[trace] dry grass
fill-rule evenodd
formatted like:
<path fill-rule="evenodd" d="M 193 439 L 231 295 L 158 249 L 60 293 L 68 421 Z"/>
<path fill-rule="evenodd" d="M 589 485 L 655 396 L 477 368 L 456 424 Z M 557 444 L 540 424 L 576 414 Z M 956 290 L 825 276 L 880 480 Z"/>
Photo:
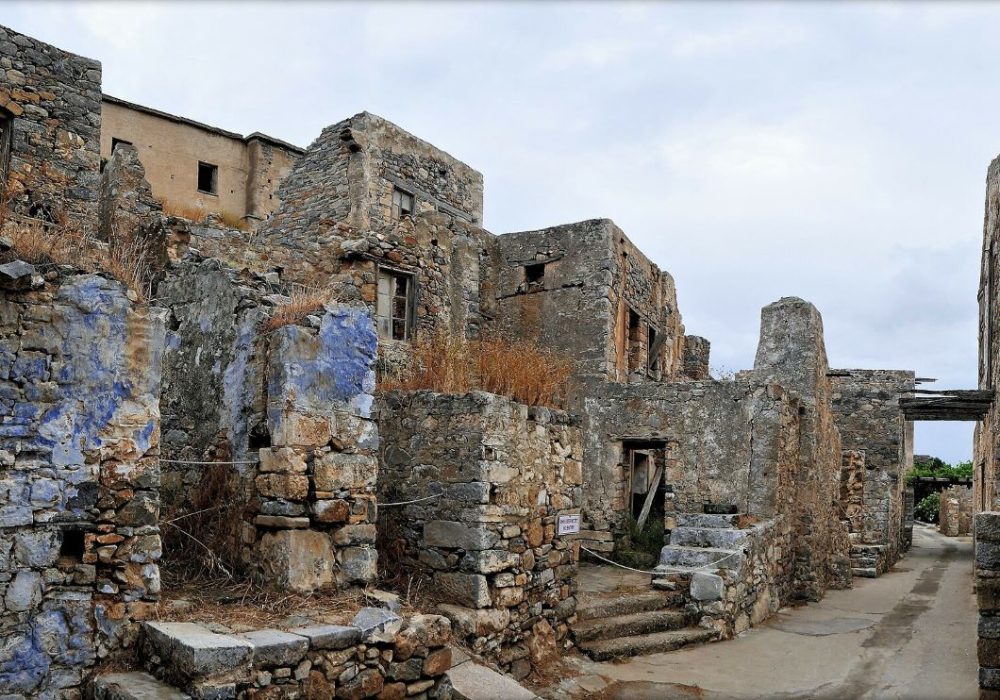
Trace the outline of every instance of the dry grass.
<path fill-rule="evenodd" d="M 411 362 L 398 376 L 381 377 L 380 389 L 387 391 L 427 389 L 443 393 L 462 393 L 474 390 L 481 390 L 509 397 L 524 404 L 564 407 L 574 365 L 571 359 L 542 348 L 531 341 L 492 336 L 471 340 L 446 334 L 418 338 L 414 343 Z"/>
<path fill-rule="evenodd" d="M 277 307 L 272 316 L 263 322 L 261 328 L 262 332 L 270 332 L 285 326 L 299 323 L 309 315 L 321 311 L 332 299 L 332 290 L 302 287 L 298 287 L 291 292 L 290 302 Z"/>
<path fill-rule="evenodd" d="M 200 207 L 181 205 L 168 200 L 164 200 L 161 202 L 163 209 L 163 213 L 168 216 L 186 219 L 193 222 L 201 222 L 207 214 L 206 210 Z"/>
<path fill-rule="evenodd" d="M 216 215 L 221 223 L 230 228 L 237 229 L 243 231 L 247 231 L 249 227 L 247 220 L 242 217 L 229 213 L 225 212 L 216 214 Z"/>

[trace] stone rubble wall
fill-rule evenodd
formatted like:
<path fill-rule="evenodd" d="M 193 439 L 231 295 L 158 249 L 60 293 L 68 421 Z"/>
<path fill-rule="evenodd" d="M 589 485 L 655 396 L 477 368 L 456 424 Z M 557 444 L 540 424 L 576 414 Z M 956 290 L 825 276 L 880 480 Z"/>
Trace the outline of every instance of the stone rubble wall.
<path fill-rule="evenodd" d="M 18 225 L 25 219 L 39 220 L 42 224 L 60 223 L 89 234 L 95 233 L 100 165 L 101 67 L 99 62 L 72 54 L 4 27 L 0 27 L 0 108 L 13 118 L 12 140 L 8 182 L 11 216 L 0 222 L 3 226 Z"/>
<path fill-rule="evenodd" d="M 687 334 L 684 338 L 684 343 L 682 373 L 685 378 L 696 380 L 703 380 L 710 379 L 710 341 L 702 337 Z"/>
<path fill-rule="evenodd" d="M 841 511 L 841 518 L 846 523 L 848 532 L 852 542 L 859 541 L 863 533 L 864 519 L 864 494 L 865 464 L 866 456 L 864 451 L 856 450 L 842 450 L 840 491 L 838 504 Z"/>
<path fill-rule="evenodd" d="M 133 622 L 150 616 L 160 590 L 158 562 L 161 550 L 159 527 L 159 389 L 164 337 L 164 312 L 131 303 L 122 285 L 99 276 L 54 269 L 43 277 L 16 261 L 0 267 L 7 289 L 0 291 L 0 663 L 0 695 L 77 697 L 82 677 L 95 662 L 134 642 L 137 630 Z"/>
<path fill-rule="evenodd" d="M 740 541 L 739 548 L 744 556 L 739 566 L 729 566 L 714 574 L 706 571 L 672 576 L 680 586 L 686 586 L 688 609 L 698 617 L 699 626 L 717 630 L 722 638 L 727 639 L 739 634 L 769 618 L 792 598 L 792 568 L 788 566 L 788 557 L 792 549 L 792 531 L 786 516 L 779 517 L 748 525 L 744 530 L 746 537 Z"/>
<path fill-rule="evenodd" d="M 970 487 L 956 485 L 943 490 L 940 494 L 939 529 L 942 534 L 951 537 L 963 536 L 971 534 L 973 512 L 973 493 Z"/>
<path fill-rule="evenodd" d="M 141 650 L 146 668 L 154 676 L 184 690 L 196 699 L 223 698 L 234 700 L 281 700 L 379 697 L 385 700 L 443 700 L 451 697 L 451 687 L 446 673 L 452 666 L 451 625 L 446 616 L 417 614 L 407 618 L 379 608 L 363 608 L 349 625 L 314 624 L 285 630 L 264 629 L 241 633 L 217 632 L 193 623 L 153 623 L 145 624 Z M 96 700 L 100 700 L 108 681 L 98 678 Z"/>
<path fill-rule="evenodd" d="M 389 393 L 380 399 L 378 418 L 385 444 L 380 482 L 380 501 L 395 502 L 443 495 L 399 508 L 383 508 L 380 523 L 389 551 L 400 553 L 392 564 L 429 574 L 442 603 L 439 609 L 453 621 L 456 637 L 519 677 L 544 664 L 569 643 L 567 622 L 575 612 L 575 578 L 579 554 L 578 547 L 556 532 L 558 515 L 578 513 L 582 485 L 580 429 L 573 418 L 559 411 L 521 405 L 509 399 L 481 392 L 453 396 L 424 391 Z"/>
<path fill-rule="evenodd" d="M 975 561 L 976 591 L 979 613 L 977 654 L 979 666 L 979 697 L 984 700 L 995 700 L 1000 697 L 1000 512 L 981 512 L 974 515 Z"/>
<path fill-rule="evenodd" d="M 990 163 L 986 176 L 983 237 L 980 280 L 978 293 L 979 311 L 978 335 L 979 349 L 978 388 L 982 390 L 996 390 L 1000 385 L 1000 306 L 997 302 L 997 288 L 1000 283 L 1000 194 L 1000 156 Z M 997 510 L 1000 506 L 1000 490 L 998 486 L 998 463 L 1000 459 L 1000 412 L 996 400 L 983 420 L 976 425 L 974 441 L 974 508 L 976 512 Z"/>
<path fill-rule="evenodd" d="M 913 467 L 913 424 L 905 420 L 899 407 L 899 396 L 915 387 L 915 374 L 909 371 L 840 369 L 831 371 L 835 420 L 842 439 L 843 449 L 865 452 L 864 501 L 862 527 L 857 544 L 883 547 L 876 573 L 881 574 L 895 563 L 903 553 L 903 497 L 906 475 Z"/>
<path fill-rule="evenodd" d="M 333 585 L 343 587 L 374 582 L 378 555 L 375 542 L 378 429 L 372 417 L 376 340 L 372 320 L 365 309 L 330 306 L 313 327 L 289 324 L 270 333 L 267 373 L 267 430 L 271 446 L 261 448 L 254 482 L 257 511 L 252 523 L 243 523 L 244 557 L 258 566 L 263 578 L 270 583 L 305 592 Z"/>
<path fill-rule="evenodd" d="M 832 399 L 833 394 L 825 347 L 821 314 L 813 305 L 799 298 L 787 297 L 765 307 L 761 314 L 761 333 L 753 373 L 758 381 L 778 383 L 799 399 L 799 448 L 795 490 L 796 494 L 792 525 L 795 554 L 795 596 L 808 600 L 820 599 L 828 587 L 850 587 L 851 578 L 848 535 L 837 511 L 841 472 L 841 441 L 834 419 Z"/>

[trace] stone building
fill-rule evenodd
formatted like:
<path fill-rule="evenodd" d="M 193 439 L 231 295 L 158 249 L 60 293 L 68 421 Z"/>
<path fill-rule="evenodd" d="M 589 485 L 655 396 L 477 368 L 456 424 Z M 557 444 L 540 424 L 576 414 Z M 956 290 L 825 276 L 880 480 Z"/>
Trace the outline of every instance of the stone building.
<path fill-rule="evenodd" d="M 674 282 L 607 218 L 497 236 L 482 228 L 483 175 L 379 116 L 363 113 L 329 126 L 303 153 L 262 136 L 241 137 L 100 95 L 100 65 L 0 28 L 5 233 L 28 222 L 53 235 L 72 226 L 101 251 L 124 235 L 142 242 L 141 295 L 110 278 L 110 270 L 85 273 L 67 264 L 34 269 L 5 244 L 0 279 L 0 694 L 77 696 L 101 658 L 124 656 L 195 697 L 297 697 L 317 687 L 321 696 L 447 697 L 450 635 L 519 678 L 576 644 L 599 659 L 623 653 L 621 647 L 588 636 L 601 621 L 579 626 L 577 576 L 581 553 L 609 552 L 633 522 L 662 521 L 666 535 L 650 589 L 659 619 L 679 626 L 676 637 L 630 633 L 628 654 L 735 635 L 793 601 L 819 599 L 828 588 L 849 586 L 859 546 L 876 548 L 875 574 L 889 568 L 907 544 L 902 476 L 912 455 L 912 441 L 899 396 L 913 389 L 912 372 L 830 371 L 819 310 L 792 296 L 764 307 L 755 366 L 726 381 L 709 376 L 709 341 L 685 332 Z M 161 509 L 179 518 L 221 506 L 228 511 L 216 529 L 225 550 L 261 584 L 304 593 L 371 586 L 382 564 L 429 578 L 442 617 L 363 609 L 349 626 L 222 634 L 197 625 L 149 623 L 160 591 Z M 416 340 L 442 334 L 464 339 L 490 334 L 533 343 L 575 361 L 565 407 L 529 406 L 487 393 L 376 392 L 376 374 L 406 369 Z M 217 195 L 220 215 L 264 218 L 254 235 L 210 222 L 197 226 L 171 215 L 161 201 L 199 204 L 201 195 Z M 218 192 L 198 192 L 200 163 L 214 166 Z M 200 644 L 227 650 L 203 665 L 189 657 Z M 294 314 L 304 290 L 324 298 Z M 112 679 L 95 685 L 115 698 Z"/>
<path fill-rule="evenodd" d="M 232 224 L 241 223 L 251 228 L 268 216 L 277 206 L 276 192 L 278 185 L 304 150 L 258 131 L 245 136 L 103 94 L 101 100 L 100 154 L 105 162 L 119 144 L 131 145 L 137 150 L 155 197 L 172 210 L 186 213 L 191 219 L 201 215 L 216 214 Z"/>

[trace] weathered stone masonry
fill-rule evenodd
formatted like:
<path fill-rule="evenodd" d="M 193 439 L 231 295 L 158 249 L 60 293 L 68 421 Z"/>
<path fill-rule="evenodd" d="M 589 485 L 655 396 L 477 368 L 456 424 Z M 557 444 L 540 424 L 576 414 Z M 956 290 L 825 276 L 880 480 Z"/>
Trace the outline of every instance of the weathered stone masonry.
<path fill-rule="evenodd" d="M 0 576 L 2 641 L 0 645 L 0 692 L 41 696 L 77 688 L 94 661 L 135 640 L 133 620 L 147 618 L 159 593 L 158 404 L 164 330 L 162 311 L 134 307 L 119 284 L 96 275 L 41 276 L 28 276 L 30 289 L 0 292 L 0 415 Z"/>
<path fill-rule="evenodd" d="M 387 394 L 380 402 L 379 419 L 386 448 L 380 485 L 381 501 L 419 501 L 384 513 L 379 524 L 400 541 L 404 564 L 429 572 L 442 601 L 441 611 L 453 621 L 456 635 L 477 652 L 486 653 L 521 678 L 535 665 L 544 665 L 567 641 L 567 619 L 573 615 L 578 547 L 556 532 L 558 515 L 578 513 L 582 484 L 580 431 L 576 420 L 560 411 L 528 407 L 495 395 L 478 392 L 459 396 L 417 392 Z"/>

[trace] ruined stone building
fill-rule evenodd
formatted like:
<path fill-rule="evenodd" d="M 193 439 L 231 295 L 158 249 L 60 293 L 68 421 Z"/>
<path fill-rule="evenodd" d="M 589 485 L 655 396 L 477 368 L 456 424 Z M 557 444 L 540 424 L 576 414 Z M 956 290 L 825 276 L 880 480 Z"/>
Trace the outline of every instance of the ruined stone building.
<path fill-rule="evenodd" d="M 793 601 L 819 599 L 828 588 L 851 586 L 852 575 L 879 576 L 901 557 L 909 542 L 904 474 L 912 464 L 912 428 L 899 404 L 916 382 L 912 371 L 830 370 L 819 310 L 789 296 L 763 308 L 755 367 L 724 381 L 709 376 L 709 341 L 685 333 L 673 278 L 645 256 L 611 220 L 601 219 L 497 236 L 483 228 L 483 175 L 377 115 L 363 113 L 331 125 L 303 152 L 260 135 L 239 137 L 101 95 L 100 64 L 0 27 L 0 140 L 5 187 L 0 306 L 0 695 L 77 698 L 94 681 L 99 663 L 132 663 L 198 698 L 275 697 L 449 697 L 450 638 L 520 679 L 575 645 L 598 659 L 732 637 Z M 437 593 L 434 609 L 402 619 L 394 611 L 363 609 L 349 625 L 222 633 L 190 623 L 157 623 L 164 512 L 180 518 L 221 504 L 233 515 L 218 526 L 227 553 L 263 585 L 305 593 L 372 586 L 381 568 L 420 573 Z M 406 370 L 421 339 L 442 335 L 466 339 L 502 335 L 574 361 L 563 407 L 530 405 L 487 392 L 377 391 L 377 380 Z M 582 605 L 577 583 L 581 557 L 610 556 L 628 527 L 653 518 L 667 534 L 648 590 L 637 598 L 656 624 L 616 637 L 621 610 Z M 254 232 L 165 212 L 162 200 L 195 202 L 201 156 L 217 169 L 219 213 L 264 218 Z M 50 252 L 27 261 L 27 232 L 55 238 L 74 235 L 115 264 L 88 270 Z M 117 280 L 122 241 L 137 241 L 145 266 L 124 285 Z M 315 292 L 324 300 L 295 315 L 296 301 Z M 206 150 L 173 151 L 165 146 L 180 140 Z M 208 663 L 195 649 L 225 649 Z"/>
<path fill-rule="evenodd" d="M 277 205 L 275 194 L 278 184 L 303 152 L 301 148 L 258 132 L 244 136 L 104 94 L 101 98 L 100 157 L 106 162 L 118 144 L 131 145 L 138 151 L 154 196 L 175 210 L 186 212 L 188 216 L 216 214 L 231 224 L 252 227 L 269 215 Z"/>

